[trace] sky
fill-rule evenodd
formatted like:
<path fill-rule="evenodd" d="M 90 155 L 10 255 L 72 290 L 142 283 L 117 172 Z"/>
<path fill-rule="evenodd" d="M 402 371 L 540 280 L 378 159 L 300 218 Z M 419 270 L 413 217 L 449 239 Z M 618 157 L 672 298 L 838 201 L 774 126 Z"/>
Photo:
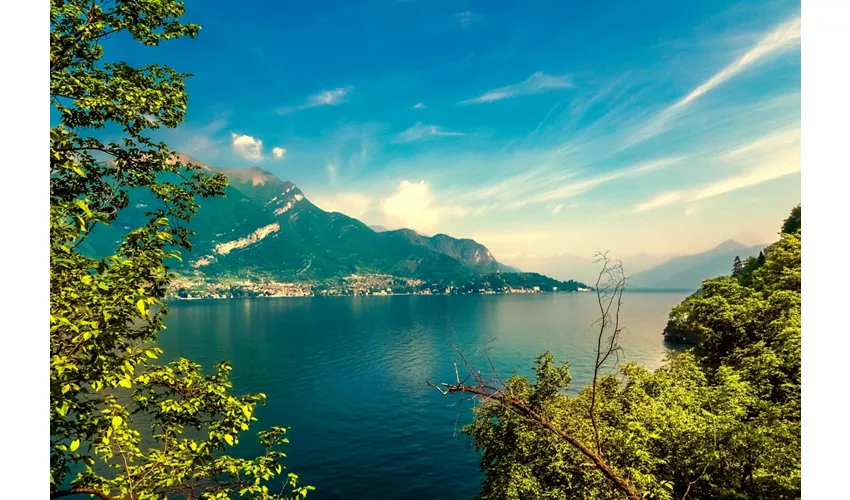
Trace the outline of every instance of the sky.
<path fill-rule="evenodd" d="M 748 245 L 775 241 L 782 221 L 800 198 L 800 2 L 656 1 L 634 2 L 386 0 L 304 2 L 187 0 L 185 20 L 204 25 L 197 39 L 171 41 L 152 49 L 118 39 L 110 49 L 132 64 L 157 62 L 194 75 L 186 85 L 190 95 L 186 123 L 160 135 L 171 147 L 216 167 L 260 167 L 294 183 L 318 206 L 390 228 L 408 227 L 426 235 L 441 233 L 474 239 L 486 245 L 499 260 L 528 269 L 537 260 L 563 255 L 589 259 L 598 250 L 624 259 L 697 253 L 731 238 Z"/>

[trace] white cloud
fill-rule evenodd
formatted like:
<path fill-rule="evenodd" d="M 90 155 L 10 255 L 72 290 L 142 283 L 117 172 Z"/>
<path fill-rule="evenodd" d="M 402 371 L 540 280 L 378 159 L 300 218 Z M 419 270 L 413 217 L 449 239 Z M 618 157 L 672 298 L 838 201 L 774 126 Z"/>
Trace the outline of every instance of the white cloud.
<path fill-rule="evenodd" d="M 420 102 L 419 102 L 412 106 L 413 109 L 422 109 L 426 107 L 424 103 Z"/>
<path fill-rule="evenodd" d="M 276 147 L 272 149 L 273 155 L 276 159 L 283 159 L 286 153 L 287 152 L 285 148 L 280 147 Z"/>
<path fill-rule="evenodd" d="M 331 90 L 326 90 L 309 97 L 304 107 L 309 107 L 327 105 L 336 105 L 343 101 L 345 97 L 352 87 L 344 87 Z"/>
<path fill-rule="evenodd" d="M 713 183 L 695 192 L 692 199 L 694 201 L 710 198 L 753 186 L 799 172 L 800 168 L 799 155 L 796 159 L 790 158 L 785 161 L 767 163 L 747 171 L 740 175 L 720 180 Z"/>
<path fill-rule="evenodd" d="M 334 106 L 344 102 L 347 95 L 353 90 L 353 86 L 349 86 L 328 90 L 324 90 L 307 98 L 304 104 L 292 107 L 284 107 L 277 110 L 278 114 L 287 114 L 296 111 L 321 106 Z"/>
<path fill-rule="evenodd" d="M 181 126 L 175 133 L 176 150 L 181 153 L 192 155 L 203 153 L 207 159 L 215 159 L 220 154 L 222 150 L 227 148 L 227 138 L 219 135 L 220 132 L 227 127 L 228 123 L 225 119 L 220 118 L 212 121 L 203 126 L 198 127 L 186 126 Z"/>
<path fill-rule="evenodd" d="M 439 220 L 440 216 L 439 210 L 433 204 L 433 196 L 428 185 L 425 181 L 415 182 L 404 180 L 400 184 L 396 192 L 389 197 L 382 200 L 381 205 L 383 213 L 387 218 L 394 222 L 416 231 L 426 231 L 434 227 Z"/>
<path fill-rule="evenodd" d="M 783 148 L 786 149 L 790 146 L 799 146 L 801 138 L 800 123 L 784 129 L 777 130 L 762 136 L 755 140 L 734 149 L 722 155 L 720 159 L 727 160 L 740 160 L 771 153 Z"/>
<path fill-rule="evenodd" d="M 651 121 L 642 127 L 627 140 L 627 145 L 632 145 L 660 134 L 666 130 L 669 121 L 690 104 L 705 94 L 757 63 L 782 50 L 790 47 L 800 39 L 801 34 L 801 21 L 798 16 L 776 27 L 760 39 L 758 43 L 733 62 L 716 73 L 681 99 L 668 107 L 655 116 Z"/>
<path fill-rule="evenodd" d="M 372 199 L 362 194 L 361 193 L 341 193 L 330 196 L 317 198 L 312 201 L 319 207 L 326 211 L 342 213 L 352 217 L 359 218 L 371 210 L 373 203 Z"/>
<path fill-rule="evenodd" d="M 456 19 L 461 25 L 466 26 L 475 20 L 476 16 L 473 12 L 469 11 L 465 11 L 456 14 Z"/>
<path fill-rule="evenodd" d="M 542 202 L 567 199 L 581 194 L 605 183 L 618 179 L 642 174 L 654 170 L 664 168 L 679 162 L 682 158 L 664 158 L 662 159 L 643 163 L 627 168 L 577 181 L 558 188 L 553 189 L 543 193 L 537 197 L 526 200 L 522 200 L 509 205 L 508 208 L 518 208 L 532 202 Z"/>
<path fill-rule="evenodd" d="M 572 85 L 568 76 L 553 76 L 547 75 L 541 72 L 534 72 L 528 79 L 521 83 L 507 86 L 489 91 L 477 97 L 460 102 L 463 104 L 471 104 L 491 102 L 522 95 L 538 93 L 548 90 L 571 87 Z"/>
<path fill-rule="evenodd" d="M 257 161 L 262 159 L 262 141 L 251 136 L 232 133 L 232 149 L 238 154 L 251 161 Z"/>
<path fill-rule="evenodd" d="M 416 124 L 396 136 L 395 142 L 403 143 L 417 141 L 426 140 L 435 137 L 452 137 L 465 135 L 463 133 L 447 131 L 442 130 L 439 126 L 431 125 L 427 125 L 417 122 Z"/>
<path fill-rule="evenodd" d="M 675 190 L 670 192 L 661 194 L 645 202 L 639 204 L 634 207 L 634 212 L 641 212 L 655 208 L 672 204 L 682 199 L 683 194 Z"/>
<path fill-rule="evenodd" d="M 782 155 L 778 155 L 773 159 L 746 170 L 738 175 L 724 178 L 703 186 L 685 191 L 672 191 L 658 195 L 647 202 L 639 203 L 633 207 L 633 211 L 639 212 L 679 203 L 694 202 L 708 199 L 751 187 L 800 172 L 800 163 L 799 148 L 792 148 L 788 150 L 784 150 Z M 689 208 L 684 214 L 689 215 L 694 211 Z"/>
<path fill-rule="evenodd" d="M 337 177 L 338 167 L 333 163 L 328 163 L 325 168 L 328 174 L 329 179 L 331 183 L 336 183 L 337 181 Z"/>
<path fill-rule="evenodd" d="M 554 215 L 558 213 L 562 210 L 563 206 L 562 204 L 558 204 L 552 208 L 552 214 Z"/>
<path fill-rule="evenodd" d="M 478 216 L 498 208 L 498 205 L 494 205 L 490 204 L 492 205 L 482 205 L 475 208 L 472 212 L 473 215 Z"/>

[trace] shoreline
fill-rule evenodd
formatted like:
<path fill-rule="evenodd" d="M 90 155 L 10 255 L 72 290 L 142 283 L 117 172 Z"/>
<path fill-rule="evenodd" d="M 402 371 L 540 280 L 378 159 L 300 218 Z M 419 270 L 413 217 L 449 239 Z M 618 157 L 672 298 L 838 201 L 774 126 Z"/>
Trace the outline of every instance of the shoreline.
<path fill-rule="evenodd" d="M 274 295 L 260 295 L 252 297 L 169 297 L 163 302 L 202 301 L 246 300 L 255 299 L 294 299 L 317 298 L 384 297 L 407 296 L 447 297 L 452 296 L 479 296 L 534 295 L 568 295 L 594 292 L 593 290 L 567 291 L 558 292 L 542 291 L 507 293 L 477 293 L 443 294 L 403 293 L 363 294 L 336 294 Z M 685 294 L 693 293 L 691 290 L 677 289 L 627 289 L 625 293 L 648 294 L 664 294 L 668 293 Z"/>

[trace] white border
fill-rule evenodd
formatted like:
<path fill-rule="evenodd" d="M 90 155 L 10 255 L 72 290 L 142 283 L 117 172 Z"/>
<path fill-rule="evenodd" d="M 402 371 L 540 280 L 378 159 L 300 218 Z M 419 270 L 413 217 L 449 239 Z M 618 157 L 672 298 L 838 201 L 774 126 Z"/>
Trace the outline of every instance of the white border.
<path fill-rule="evenodd" d="M 3 3 L 3 28 L 0 32 L 0 51 L 2 55 L 2 78 L 3 112 L 0 121 L 0 143 L 2 147 L 2 180 L 0 194 L 2 229 L 0 233 L 0 260 L 3 264 L 0 292 L 3 319 L 1 328 L 3 361 L 0 365 L 0 380 L 2 384 L 0 421 L 4 453 L 0 454 L 0 468 L 4 477 L 11 478 L 0 496 L 4 498 L 48 498 L 48 476 L 49 460 L 46 444 L 49 432 L 48 316 L 49 312 L 48 183 L 49 174 L 47 144 L 49 124 L 48 91 L 49 79 L 48 56 L 49 50 L 48 1 L 14 1 Z"/>
<path fill-rule="evenodd" d="M 850 145 L 850 126 L 847 121 L 850 116 L 848 52 L 850 48 L 850 2 L 843 0 L 802 1 L 802 123 L 802 199 L 804 203 L 805 233 L 803 248 L 803 284 L 805 291 L 803 302 L 803 498 L 837 498 L 846 496 L 846 488 L 841 484 L 848 474 L 846 454 L 848 442 L 847 377 L 848 336 L 850 332 L 844 314 L 850 309 L 845 294 L 850 273 L 847 266 L 848 248 L 845 244 L 850 226 L 847 221 L 850 184 L 848 149 Z"/>
<path fill-rule="evenodd" d="M 850 3 L 846 0 L 809 0 L 802 3 L 802 198 L 805 202 L 806 235 L 803 255 L 805 274 L 803 362 L 804 384 L 803 478 L 805 498 L 834 498 L 845 489 L 838 484 L 845 478 L 848 418 L 845 412 L 850 329 L 843 315 L 850 307 L 843 293 L 850 279 L 847 262 L 850 247 L 842 244 L 849 231 L 847 207 L 850 188 L 848 148 L 850 144 L 850 82 L 848 64 L 850 49 Z M 46 148 L 49 119 L 47 103 L 48 1 L 21 1 L 4 4 L 5 27 L 0 33 L 3 67 L 4 118 L 0 123 L 3 151 L 2 239 L 3 285 L 0 289 L 4 306 L 4 362 L 0 364 L 0 374 L 4 383 L 2 420 L 4 453 L 0 455 L 4 472 L 16 477 L 5 485 L 4 497 L 46 497 L 46 449 L 41 443 L 47 439 L 47 312 L 49 279 L 46 222 L 48 218 Z"/>

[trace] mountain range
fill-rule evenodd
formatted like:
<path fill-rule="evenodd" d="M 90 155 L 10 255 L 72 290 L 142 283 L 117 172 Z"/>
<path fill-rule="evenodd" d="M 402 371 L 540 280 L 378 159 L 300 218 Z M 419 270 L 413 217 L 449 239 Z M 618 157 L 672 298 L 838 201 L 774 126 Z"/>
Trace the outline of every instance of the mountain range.
<path fill-rule="evenodd" d="M 596 282 L 601 266 L 596 260 L 595 255 L 589 254 L 584 256 L 568 253 L 562 253 L 546 256 L 521 254 L 512 256 L 506 260 L 511 264 L 526 271 L 532 271 L 541 273 L 557 279 L 573 279 L 591 284 Z M 662 256 L 643 254 L 631 254 L 623 255 L 611 253 L 611 257 L 622 261 L 626 274 L 630 276 L 660 264 L 668 260 L 674 256 Z"/>
<path fill-rule="evenodd" d="M 677 257 L 658 265 L 635 274 L 630 280 L 630 284 L 633 288 L 656 289 L 698 290 L 704 280 L 730 274 L 736 255 L 743 261 L 748 257 L 755 256 L 768 245 L 761 245 L 747 246 L 732 240 L 728 240 L 709 250 L 698 254 Z"/>
<path fill-rule="evenodd" d="M 178 155 L 181 162 L 197 164 L 208 170 L 223 173 L 230 181 L 223 197 L 199 200 L 200 208 L 188 227 L 195 232 L 192 251 L 182 251 L 182 262 L 171 264 L 176 271 L 209 275 L 257 274 L 287 280 L 312 280 L 359 274 L 375 273 L 435 280 L 456 280 L 493 274 L 519 273 L 518 269 L 501 264 L 484 245 L 470 239 L 455 238 L 444 234 L 425 236 L 408 229 L 387 230 L 383 227 L 371 228 L 357 219 L 335 212 L 326 212 L 309 201 L 296 185 L 259 168 L 213 168 L 185 155 Z M 140 192 L 130 192 L 131 205 L 120 213 L 113 225 L 96 228 L 86 243 L 89 252 L 96 255 L 106 255 L 112 252 L 125 230 L 141 225 L 152 198 Z M 562 290 L 584 286 L 576 282 L 562 283 Z M 544 279 L 551 285 L 552 279 L 531 273 Z"/>

